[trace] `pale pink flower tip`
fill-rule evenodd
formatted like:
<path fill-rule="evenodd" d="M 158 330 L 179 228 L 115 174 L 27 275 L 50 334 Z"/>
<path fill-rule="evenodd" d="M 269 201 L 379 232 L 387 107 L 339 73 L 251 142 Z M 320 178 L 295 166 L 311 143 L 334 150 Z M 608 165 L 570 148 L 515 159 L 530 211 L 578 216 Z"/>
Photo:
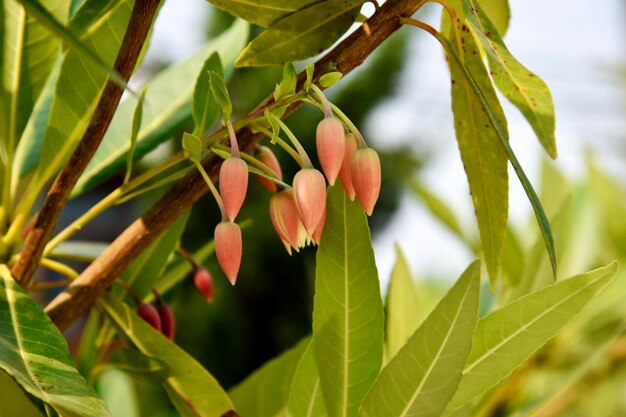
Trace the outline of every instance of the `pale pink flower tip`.
<path fill-rule="evenodd" d="M 277 158 L 271 149 L 265 146 L 260 146 L 258 158 L 260 162 L 267 166 L 275 175 L 278 179 L 282 180 L 283 176 L 281 168 L 279 162 Z M 273 192 L 276 192 L 277 190 L 276 184 L 270 180 L 264 177 L 257 175 L 257 179 L 264 187 Z"/>
<path fill-rule="evenodd" d="M 223 203 L 226 217 L 231 221 L 234 221 L 245 199 L 248 181 L 248 173 L 247 164 L 241 159 L 237 157 L 231 157 L 223 162 L 220 171 L 220 177 L 219 181 L 220 193 Z"/>
<path fill-rule="evenodd" d="M 353 134 L 349 133 L 345 137 L 345 149 L 343 162 L 340 169 L 339 174 L 339 178 L 341 182 L 346 193 L 351 201 L 354 201 L 356 194 L 352 182 L 350 171 L 350 163 L 351 157 L 354 152 L 357 148 L 356 140 Z"/>
<path fill-rule="evenodd" d="M 317 153 L 325 175 L 330 185 L 334 185 L 342 165 L 345 151 L 345 136 L 343 124 L 335 118 L 327 117 L 318 124 L 316 132 L 316 145 Z"/>
<path fill-rule="evenodd" d="M 367 215 L 371 216 L 379 195 L 381 184 L 381 169 L 379 157 L 373 149 L 369 148 L 363 148 L 357 150 L 352 154 L 350 168 L 351 166 L 351 179 L 358 199 Z"/>
<path fill-rule="evenodd" d="M 197 290 L 198 290 L 208 303 L 213 302 L 214 294 L 214 289 L 212 276 L 208 270 L 203 268 L 198 268 L 194 273 L 194 284 Z"/>
<path fill-rule="evenodd" d="M 232 285 L 235 285 L 242 258 L 242 236 L 239 226 L 234 222 L 223 221 L 216 226 L 214 235 L 215 249 L 219 264 Z"/>
<path fill-rule="evenodd" d="M 291 255 L 291 248 L 299 251 L 299 230 L 301 226 L 301 222 L 292 190 L 285 190 L 278 193 L 274 194 L 270 200 L 270 217 L 273 225 L 276 231 L 287 250 Z"/>
<path fill-rule="evenodd" d="M 319 245 L 323 232 L 325 224 L 326 218 L 326 207 L 324 207 L 324 211 L 323 212 L 322 217 L 318 225 L 312 235 L 312 239 L 315 244 Z"/>
<path fill-rule="evenodd" d="M 294 177 L 293 186 L 298 213 L 307 232 L 311 235 L 319 224 L 325 209 L 326 199 L 326 184 L 323 175 L 317 170 L 313 168 L 306 168 L 299 171 Z"/>

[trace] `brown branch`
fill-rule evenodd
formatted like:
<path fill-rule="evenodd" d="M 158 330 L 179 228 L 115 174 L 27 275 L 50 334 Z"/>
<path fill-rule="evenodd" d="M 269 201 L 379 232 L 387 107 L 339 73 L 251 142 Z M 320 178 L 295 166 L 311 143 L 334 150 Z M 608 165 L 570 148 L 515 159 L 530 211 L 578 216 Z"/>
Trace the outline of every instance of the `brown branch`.
<path fill-rule="evenodd" d="M 124 89 L 114 81 L 109 78 L 98 102 L 95 112 L 84 134 L 66 165 L 57 176 L 43 204 L 33 228 L 28 235 L 21 256 L 10 272 L 23 287 L 28 285 L 39 263 L 45 246 L 51 236 L 63 208 L 67 202 L 70 194 L 75 185 L 99 146 L 117 108 Z M 113 68 L 127 81 L 130 77 L 135 67 L 159 4 L 159 0 L 137 0 L 134 5 L 126 32 Z"/>
<path fill-rule="evenodd" d="M 151 208 L 132 224 L 62 293 L 58 296 L 46 307 L 46 311 L 61 330 L 66 329 L 77 317 L 88 309 L 102 292 L 108 288 L 116 277 L 146 248 L 182 214 L 188 209 L 208 190 L 207 186 L 198 171 L 194 170 L 173 187 Z M 314 81 L 330 70 L 338 71 L 345 75 L 361 64 L 383 41 L 400 28 L 399 17 L 411 17 L 426 0 L 404 0 L 400 1 L 388 1 L 363 25 L 315 64 Z M 238 135 L 239 146 L 242 151 L 250 150 L 262 137 L 242 128 Z M 212 153 L 201 162 L 212 178 L 216 178 L 222 159 Z M 258 106 L 256 111 L 270 105 L 275 101 L 270 97 Z M 302 88 L 306 76 L 302 72 L 299 76 L 298 89 Z M 294 111 L 300 105 L 297 104 L 288 109 L 286 115 Z M 213 230 L 206 230 L 209 235 Z"/>

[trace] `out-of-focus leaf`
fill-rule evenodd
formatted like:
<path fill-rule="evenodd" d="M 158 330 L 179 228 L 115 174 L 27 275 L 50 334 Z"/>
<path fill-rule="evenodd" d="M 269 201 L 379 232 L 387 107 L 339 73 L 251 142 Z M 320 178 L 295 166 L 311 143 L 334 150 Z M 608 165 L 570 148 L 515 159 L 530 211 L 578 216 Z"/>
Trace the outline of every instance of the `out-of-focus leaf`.
<path fill-rule="evenodd" d="M 113 416 L 136 417 L 140 417 L 139 405 L 137 399 L 137 393 L 132 378 L 126 373 L 113 369 L 107 369 L 100 377 L 97 382 L 97 390 L 109 407 Z"/>
<path fill-rule="evenodd" d="M 480 40 L 489 58 L 492 76 L 496 85 L 507 99 L 519 109 L 532 127 L 544 148 L 552 158 L 556 158 L 557 154 L 556 143 L 554 134 L 555 126 L 554 106 L 550 90 L 542 79 L 522 65 L 508 50 L 497 29 L 480 7 L 471 0 L 464 0 L 464 6 L 467 19 Z"/>
<path fill-rule="evenodd" d="M 508 286 L 516 286 L 521 280 L 526 262 L 526 255 L 520 243 L 519 238 L 516 232 L 509 227 L 503 253 L 502 264 L 502 270 L 507 282 Z"/>
<path fill-rule="evenodd" d="M 28 397 L 25 392 L 7 373 L 0 369 L 0 404 L 2 404 L 2 415 L 5 416 L 34 417 L 45 417 L 42 413 L 33 403 Z"/>
<path fill-rule="evenodd" d="M 493 312 L 479 321 L 476 329 L 472 351 L 467 361 L 459 388 L 446 411 L 450 412 L 472 400 L 504 379 L 549 340 L 583 308 L 592 298 L 606 287 L 616 275 L 618 267 L 616 261 L 608 266 L 564 280 L 531 294 L 525 296 Z"/>
<path fill-rule="evenodd" d="M 325 231 L 318 248 L 313 319 L 314 344 L 322 389 L 329 417 L 354 417 L 361 402 L 380 370 L 383 353 L 383 309 L 377 271 L 366 216 L 358 202 L 351 202 L 345 194 L 341 186 L 329 187 Z"/>
<path fill-rule="evenodd" d="M 208 128 L 210 128 L 216 120 L 219 108 L 210 90 L 209 75 L 210 71 L 223 75 L 223 69 L 219 54 L 215 51 L 205 62 L 196 81 L 193 95 L 192 108 L 192 113 L 195 125 L 193 134 L 196 136 L 202 136 Z"/>
<path fill-rule="evenodd" d="M 109 244 L 105 242 L 74 241 L 73 241 L 66 241 L 61 243 L 51 252 L 51 256 L 66 259 L 68 259 L 85 262 L 90 262 L 97 258 L 108 246 Z"/>
<path fill-rule="evenodd" d="M 404 256 L 399 246 L 396 245 L 396 262 L 392 272 L 387 293 L 387 298 L 385 306 L 386 336 L 386 356 L 387 360 L 392 359 L 418 327 L 420 314 L 411 272 Z"/>
<path fill-rule="evenodd" d="M 135 151 L 135 160 L 139 159 L 171 136 L 174 131 L 191 118 L 194 83 L 188 80 L 196 79 L 207 57 L 216 51 L 220 56 L 226 78 L 231 74 L 233 61 L 247 40 L 249 24 L 238 20 L 222 35 L 210 41 L 190 58 L 161 72 L 151 81 L 146 93 L 144 113 Z M 131 130 L 133 101 L 129 99 L 120 105 L 99 148 L 73 191 L 74 196 L 79 194 L 108 178 L 109 176 L 123 168 L 129 147 L 129 134 Z"/>
<path fill-rule="evenodd" d="M 405 417 L 410 416 L 439 417 L 454 394 L 461 379 L 463 368 L 472 346 L 472 337 L 476 325 L 479 299 L 480 269 L 480 261 L 475 261 L 467 269 L 426 320 L 410 338 L 405 345 L 382 371 L 364 400 L 359 415 L 363 417 Z"/>
<path fill-rule="evenodd" d="M 144 321 L 127 306 L 111 296 L 106 294 L 98 300 L 98 304 L 122 335 L 127 338 L 145 355 L 156 357 L 168 364 L 170 371 L 169 375 L 163 384 L 174 405 L 182 417 L 221 417 L 234 408 L 228 396 L 213 377 L 191 356 Z"/>
<path fill-rule="evenodd" d="M 128 182 L 130 178 L 132 173 L 132 169 L 134 158 L 134 152 L 136 145 L 138 135 L 143 115 L 143 108 L 146 90 L 144 86 L 141 92 L 134 113 L 131 133 L 130 144 L 130 148 L 127 157 L 126 172 L 124 178 L 124 183 Z"/>
<path fill-rule="evenodd" d="M 285 16 L 304 8 L 318 1 L 319 0 L 218 0 L 207 0 L 217 7 L 233 15 L 262 26 L 268 26 Z"/>
<path fill-rule="evenodd" d="M 148 356 L 137 350 L 129 348 L 118 348 L 113 352 L 104 365 L 107 368 L 112 368 L 153 383 L 163 383 L 169 375 L 170 371 L 168 364 L 161 359 L 157 357 Z"/>
<path fill-rule="evenodd" d="M 310 338 L 306 338 L 292 348 L 275 358 L 267 362 L 243 381 L 228 392 L 239 414 L 246 416 L 263 417 L 283 416 L 286 409 L 289 392 L 295 370 L 305 350 L 309 344 Z"/>
<path fill-rule="evenodd" d="M 327 417 L 326 408 L 320 385 L 320 380 L 315 357 L 315 351 L 313 345 L 314 341 L 310 340 L 295 370 L 289 394 L 287 406 L 287 417 Z"/>
<path fill-rule="evenodd" d="M 424 203 L 433 215 L 443 223 L 451 231 L 463 241 L 469 243 L 469 241 L 462 230 L 456 215 L 450 207 L 441 199 L 425 187 L 424 185 L 417 181 L 413 181 L 411 184 L 411 189 Z"/>
<path fill-rule="evenodd" d="M 540 197 L 543 205 L 549 218 L 553 218 L 561 210 L 573 191 L 573 187 L 565 177 L 549 159 L 545 157 L 542 160 L 540 174 Z"/>
<path fill-rule="evenodd" d="M 49 34 L 45 26 L 15 0 L 3 0 L 2 5 L 4 17 L 3 34 L 2 84 L 5 90 L 4 95 L 6 102 L 2 107 L 6 113 L 5 119 L 8 123 L 6 135 L 2 137 L 9 153 L 13 153 L 39 96 L 42 91 L 57 58 L 61 44 L 59 40 Z M 63 0 L 50 3 L 49 15 L 61 22 L 66 22 L 68 14 L 69 4 L 68 0 Z"/>
<path fill-rule="evenodd" d="M 318 54 L 333 44 L 350 26 L 354 21 L 363 3 L 363 0 L 325 0 L 305 9 L 292 14 L 282 19 L 263 32 L 248 45 L 237 59 L 235 65 L 239 67 L 277 65 L 281 65 L 287 62 L 305 59 Z"/>
<path fill-rule="evenodd" d="M 496 26 L 498 33 L 504 36 L 509 26 L 510 18 L 510 9 L 508 0 L 478 0 L 479 4 L 492 23 Z"/>
<path fill-rule="evenodd" d="M 487 102 L 501 126 L 506 130 L 506 120 L 492 84 L 479 52 L 472 33 L 465 33 L 458 23 L 454 21 L 462 47 L 460 53 L 461 64 L 451 61 L 450 66 L 452 85 L 452 107 L 454 115 L 454 124 L 458 143 L 469 185 L 476 214 L 485 264 L 488 272 L 491 289 L 495 289 L 500 272 L 502 255 L 506 238 L 508 211 L 508 188 L 507 155 L 483 105 L 474 92 L 471 84 L 464 77 L 461 65 L 470 73 L 483 93 Z M 449 29 L 450 39 L 456 39 L 451 29 Z M 505 137 L 508 141 L 508 132 L 504 131 Z"/>
<path fill-rule="evenodd" d="M 49 318 L 31 297 L 13 279 L 7 266 L 3 264 L 0 268 L 0 367 L 16 380 L 26 391 L 48 404 L 61 414 L 70 417 L 82 417 L 85 410 L 89 410 L 92 416 L 111 416 L 104 403 L 87 383 L 77 370 L 68 349 L 67 342 Z"/>

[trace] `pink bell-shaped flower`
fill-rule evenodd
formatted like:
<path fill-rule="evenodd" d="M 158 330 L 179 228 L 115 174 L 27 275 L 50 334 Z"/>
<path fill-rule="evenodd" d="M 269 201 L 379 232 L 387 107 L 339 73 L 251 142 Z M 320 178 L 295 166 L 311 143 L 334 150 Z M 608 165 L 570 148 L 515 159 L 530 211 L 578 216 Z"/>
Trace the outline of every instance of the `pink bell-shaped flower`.
<path fill-rule="evenodd" d="M 324 206 L 324 209 L 322 217 L 318 225 L 312 235 L 312 239 L 315 244 L 318 245 L 320 243 L 324 228 L 326 219 L 326 206 Z"/>
<path fill-rule="evenodd" d="M 292 248 L 299 252 L 299 230 L 301 226 L 301 222 L 294 197 L 293 190 L 285 190 L 278 193 L 274 194 L 270 200 L 270 217 L 273 225 L 277 233 L 287 249 L 290 254 Z"/>
<path fill-rule="evenodd" d="M 272 171 L 278 179 L 282 180 L 283 178 L 281 167 L 277 158 L 271 149 L 265 146 L 260 146 L 259 149 L 258 159 Z M 276 192 L 277 190 L 276 184 L 270 180 L 264 177 L 257 175 L 256 177 L 258 180 L 264 187 L 273 192 Z"/>
<path fill-rule="evenodd" d="M 346 193 L 351 201 L 354 201 L 356 194 L 353 185 L 350 172 L 350 163 L 351 157 L 354 152 L 357 148 L 356 140 L 353 134 L 349 133 L 345 137 L 345 149 L 343 161 L 341 168 L 339 172 L 339 178 L 341 182 Z"/>
<path fill-rule="evenodd" d="M 213 302 L 214 292 L 214 288 L 212 276 L 208 270 L 204 268 L 199 268 L 195 270 L 193 278 L 194 278 L 194 284 L 196 288 L 205 299 L 209 303 Z"/>
<path fill-rule="evenodd" d="M 368 216 L 371 216 L 380 192 L 381 182 L 381 169 L 379 157 L 373 149 L 369 148 L 362 148 L 357 150 L 352 154 L 350 166 L 351 168 L 351 179 L 357 197 Z"/>
<path fill-rule="evenodd" d="M 248 182 L 248 173 L 247 164 L 241 159 L 237 157 L 232 157 L 223 161 L 220 171 L 219 184 L 221 197 L 223 201 L 224 209 L 226 217 L 232 222 L 236 217 L 245 199 Z"/>
<path fill-rule="evenodd" d="M 294 176 L 293 187 L 298 213 L 306 230 L 310 235 L 314 232 L 321 219 L 325 209 L 326 199 L 326 184 L 323 175 L 317 170 L 313 168 L 306 168 L 301 170 Z"/>
<path fill-rule="evenodd" d="M 235 285 L 241 261 L 242 253 L 242 238 L 239 226 L 235 223 L 227 221 L 223 221 L 216 226 L 214 235 L 215 249 L 218 261 L 222 269 L 232 285 Z"/>
<path fill-rule="evenodd" d="M 318 124 L 316 132 L 316 146 L 318 157 L 325 175 L 330 185 L 334 185 L 342 165 L 345 151 L 345 136 L 343 124 L 338 120 L 332 117 L 327 117 Z"/>

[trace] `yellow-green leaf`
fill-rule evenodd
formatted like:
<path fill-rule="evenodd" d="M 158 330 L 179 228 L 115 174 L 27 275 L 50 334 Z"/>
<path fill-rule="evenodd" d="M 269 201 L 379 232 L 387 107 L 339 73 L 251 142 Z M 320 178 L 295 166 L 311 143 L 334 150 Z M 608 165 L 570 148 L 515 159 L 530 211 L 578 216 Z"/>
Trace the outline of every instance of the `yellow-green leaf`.
<path fill-rule="evenodd" d="M 314 3 L 319 0 L 207 0 L 217 7 L 233 15 L 262 26 L 268 26 L 285 16 L 304 8 Z"/>

